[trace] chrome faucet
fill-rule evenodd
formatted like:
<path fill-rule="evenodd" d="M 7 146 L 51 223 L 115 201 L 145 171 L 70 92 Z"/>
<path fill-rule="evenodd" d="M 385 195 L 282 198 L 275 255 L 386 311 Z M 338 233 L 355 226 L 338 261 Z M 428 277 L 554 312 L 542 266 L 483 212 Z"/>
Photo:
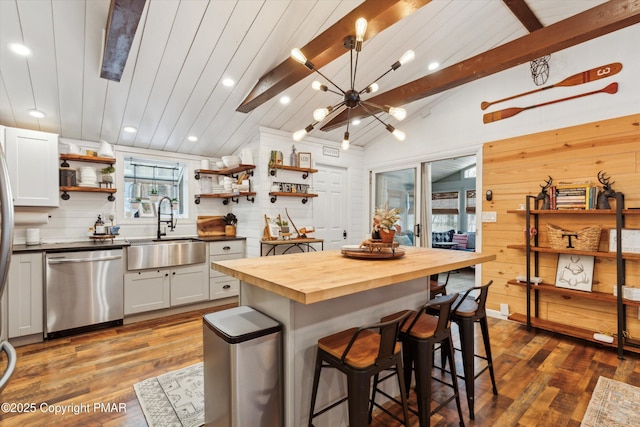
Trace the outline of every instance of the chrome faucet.
<path fill-rule="evenodd" d="M 165 223 L 169 225 L 170 231 L 174 231 L 176 224 L 174 221 L 173 210 L 171 204 L 171 198 L 165 196 L 165 197 L 161 198 L 158 204 L 158 212 L 157 239 L 161 239 L 162 236 L 166 236 L 166 226 L 165 228 L 165 232 L 161 232 L 161 223 Z M 170 208 L 170 220 L 161 220 L 162 212 L 162 204 L 165 199 L 169 202 Z M 167 215 L 167 213 L 164 214 Z"/>

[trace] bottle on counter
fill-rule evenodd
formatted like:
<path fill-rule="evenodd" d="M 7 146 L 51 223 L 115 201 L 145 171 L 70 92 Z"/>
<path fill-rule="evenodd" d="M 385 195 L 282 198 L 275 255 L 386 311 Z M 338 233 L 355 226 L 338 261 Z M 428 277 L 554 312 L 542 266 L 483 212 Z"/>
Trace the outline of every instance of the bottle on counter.
<path fill-rule="evenodd" d="M 98 215 L 98 217 L 95 223 L 94 228 L 94 234 L 97 235 L 104 235 L 106 234 L 106 230 L 104 222 L 101 217 L 101 215 Z"/>

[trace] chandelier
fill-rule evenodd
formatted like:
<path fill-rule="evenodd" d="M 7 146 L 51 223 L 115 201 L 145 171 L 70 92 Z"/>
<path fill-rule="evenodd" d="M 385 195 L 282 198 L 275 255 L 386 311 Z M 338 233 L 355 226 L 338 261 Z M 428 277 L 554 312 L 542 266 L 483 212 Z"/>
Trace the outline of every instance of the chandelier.
<path fill-rule="evenodd" d="M 350 89 L 345 91 L 315 68 L 314 64 L 310 62 L 298 48 L 292 49 L 291 54 L 292 58 L 310 70 L 319 74 L 331 84 L 337 91 L 317 81 L 312 82 L 312 88 L 316 90 L 335 93 L 343 98 L 340 102 L 332 106 L 316 109 L 313 114 L 314 122 L 293 134 L 294 141 L 300 141 L 331 113 L 337 114 L 345 108 L 347 109 L 347 126 L 341 146 L 346 151 L 349 147 L 349 121 L 351 110 L 359 106 L 367 113 L 379 122 L 400 141 L 404 141 L 406 134 L 379 118 L 376 113 L 385 112 L 401 122 L 406 116 L 406 109 L 398 108 L 387 105 L 381 106 L 362 99 L 361 95 L 368 93 L 375 93 L 378 89 L 378 81 L 387 74 L 414 59 L 415 55 L 413 51 L 409 50 L 384 73 L 363 89 L 359 91 L 355 89 L 355 85 L 359 54 L 361 50 L 368 22 L 363 18 L 359 18 L 356 22 L 356 35 L 344 37 L 343 44 L 345 48 L 350 50 Z"/>

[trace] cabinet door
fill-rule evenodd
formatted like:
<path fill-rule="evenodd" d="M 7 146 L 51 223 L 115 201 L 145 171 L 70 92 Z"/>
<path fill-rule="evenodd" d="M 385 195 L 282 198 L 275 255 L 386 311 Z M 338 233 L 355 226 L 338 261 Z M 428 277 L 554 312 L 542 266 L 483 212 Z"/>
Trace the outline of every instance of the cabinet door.
<path fill-rule="evenodd" d="M 221 277 L 214 277 L 210 278 L 210 299 L 213 300 L 223 298 L 231 297 L 239 295 L 239 280 L 225 275 Z"/>
<path fill-rule="evenodd" d="M 209 300 L 209 285 L 208 266 L 205 264 L 190 267 L 174 268 L 171 272 L 171 306 L 182 305 L 197 302 Z"/>
<path fill-rule="evenodd" d="M 43 262 L 42 253 L 34 253 L 30 254 L 20 254 L 12 256 L 8 279 L 8 325 L 9 338 L 24 336 L 43 332 Z"/>
<path fill-rule="evenodd" d="M 170 269 L 156 270 L 125 274 L 124 283 L 124 315 L 166 308 L 170 307 Z"/>
<path fill-rule="evenodd" d="M 7 160 L 14 202 L 16 206 L 36 206 L 59 207 L 59 199 L 58 135 L 15 128 L 6 128 L 5 139 Z"/>

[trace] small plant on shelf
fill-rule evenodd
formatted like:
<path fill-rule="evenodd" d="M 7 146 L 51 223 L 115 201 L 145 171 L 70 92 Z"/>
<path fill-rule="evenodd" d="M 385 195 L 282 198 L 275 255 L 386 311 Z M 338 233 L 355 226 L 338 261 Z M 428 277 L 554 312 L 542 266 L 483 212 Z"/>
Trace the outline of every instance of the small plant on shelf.
<path fill-rule="evenodd" d="M 280 215 L 278 215 L 276 222 L 276 223 L 280 228 L 281 232 L 286 233 L 290 232 L 289 231 L 289 225 L 288 221 L 282 219 Z"/>
<path fill-rule="evenodd" d="M 113 178 L 112 174 L 115 172 L 115 168 L 113 165 L 109 165 L 101 170 L 102 178 L 102 182 L 108 183 L 112 183 L 113 182 Z"/>

